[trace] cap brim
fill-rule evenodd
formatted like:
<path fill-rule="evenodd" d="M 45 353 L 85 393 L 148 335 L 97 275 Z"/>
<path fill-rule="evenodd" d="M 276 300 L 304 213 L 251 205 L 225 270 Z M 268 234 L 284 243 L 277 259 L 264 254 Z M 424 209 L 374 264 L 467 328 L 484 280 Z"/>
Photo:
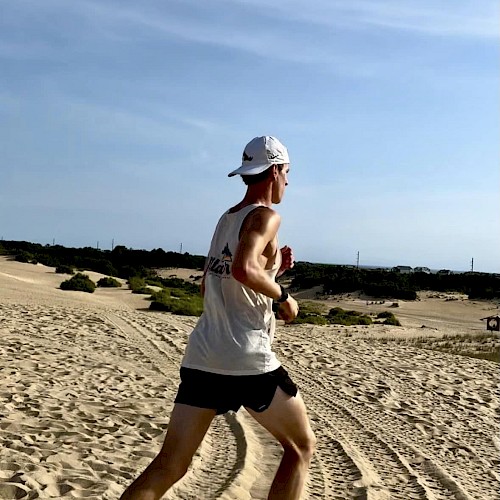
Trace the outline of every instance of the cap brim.
<path fill-rule="evenodd" d="M 273 164 L 262 164 L 260 165 L 254 165 L 250 166 L 244 165 L 241 166 L 235 170 L 228 174 L 228 178 L 237 175 L 255 175 L 263 172 Z"/>

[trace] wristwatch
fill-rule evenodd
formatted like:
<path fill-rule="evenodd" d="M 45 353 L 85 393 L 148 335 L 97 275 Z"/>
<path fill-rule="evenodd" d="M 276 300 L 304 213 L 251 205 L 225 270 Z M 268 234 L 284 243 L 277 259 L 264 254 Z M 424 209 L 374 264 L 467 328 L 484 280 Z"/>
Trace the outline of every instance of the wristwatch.
<path fill-rule="evenodd" d="M 286 301 L 290 295 L 284 290 L 283 286 L 279 285 L 281 290 L 281 295 L 278 299 L 273 301 L 272 308 L 273 312 L 277 312 L 279 309 L 280 305 Z"/>
<path fill-rule="evenodd" d="M 279 285 L 281 290 L 281 294 L 280 298 L 279 298 L 275 301 L 280 304 L 284 302 L 288 299 L 289 295 L 288 292 L 286 292 L 282 285 Z"/>

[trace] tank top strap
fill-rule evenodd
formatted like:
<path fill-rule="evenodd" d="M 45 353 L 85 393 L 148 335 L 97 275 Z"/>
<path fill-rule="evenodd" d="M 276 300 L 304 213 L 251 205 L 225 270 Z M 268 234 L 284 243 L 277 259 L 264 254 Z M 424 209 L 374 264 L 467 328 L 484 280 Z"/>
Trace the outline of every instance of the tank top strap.
<path fill-rule="evenodd" d="M 251 204 L 246 206 L 235 212 L 226 211 L 226 216 L 232 219 L 233 226 L 237 232 L 237 239 L 239 239 L 239 236 L 243 223 L 248 215 L 255 209 L 266 205 L 260 204 Z"/>

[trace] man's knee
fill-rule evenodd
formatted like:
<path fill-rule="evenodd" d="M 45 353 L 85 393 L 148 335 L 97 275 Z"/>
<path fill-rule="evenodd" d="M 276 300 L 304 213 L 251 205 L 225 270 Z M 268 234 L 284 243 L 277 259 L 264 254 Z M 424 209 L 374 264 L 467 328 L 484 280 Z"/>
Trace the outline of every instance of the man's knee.
<path fill-rule="evenodd" d="M 169 478 L 175 482 L 181 479 L 187 472 L 191 462 L 191 458 L 185 457 L 174 457 L 165 453 L 161 451 L 156 458 L 158 472 L 163 475 Z"/>
<path fill-rule="evenodd" d="M 281 443 L 286 453 L 295 455 L 297 459 L 309 463 L 314 453 L 316 444 L 316 438 L 311 429 L 310 431 L 299 438 L 293 440 L 285 441 Z"/>

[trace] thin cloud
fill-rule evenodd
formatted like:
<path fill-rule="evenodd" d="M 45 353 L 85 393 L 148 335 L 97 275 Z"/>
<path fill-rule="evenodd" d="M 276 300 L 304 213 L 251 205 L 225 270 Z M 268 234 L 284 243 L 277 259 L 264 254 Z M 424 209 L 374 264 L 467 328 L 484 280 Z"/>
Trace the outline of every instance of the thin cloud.
<path fill-rule="evenodd" d="M 104 137 L 108 140 L 115 138 L 123 138 L 148 144 L 164 145 L 167 137 L 181 140 L 186 129 L 197 129 L 209 130 L 216 126 L 210 122 L 196 117 L 183 117 L 163 114 L 153 119 L 149 113 L 139 113 L 107 105 L 101 105 L 66 96 L 58 95 L 57 111 L 61 121 L 69 123 L 78 123 L 81 128 L 86 129 L 96 137 Z"/>
<path fill-rule="evenodd" d="M 213 45 L 268 58 L 300 63 L 318 63 L 334 59 L 332 52 L 318 45 L 313 51 L 308 44 L 304 45 L 303 41 L 289 37 L 280 36 L 279 32 L 268 29 L 255 23 L 250 27 L 244 28 L 240 25 L 226 23 L 220 20 L 211 22 L 195 17 L 167 12 L 162 15 L 152 12 L 148 12 L 144 9 L 138 10 L 134 8 L 114 7 L 90 1 L 80 1 L 78 5 L 92 9 L 93 16 L 97 15 L 114 33 L 123 36 L 134 37 L 134 33 L 126 31 L 132 26 L 148 29 L 150 33 L 159 33 L 165 36 L 181 39 L 190 42 Z"/>
<path fill-rule="evenodd" d="M 434 1 L 408 1 L 403 3 L 399 0 L 317 0 L 313 2 L 306 2 L 302 0 L 278 0 L 272 3 L 265 0 L 237 0 L 240 5 L 262 8 L 267 14 L 281 20 L 285 19 L 356 30 L 374 27 L 408 31 L 431 35 L 488 38 L 498 38 L 500 34 L 497 21 L 500 10 L 496 0 L 483 0 L 479 3 L 475 0 L 465 0 L 450 2 L 441 2 L 441 6 Z M 227 4 L 227 0 L 220 1 Z M 234 4 L 234 0 L 229 3 Z"/>
<path fill-rule="evenodd" d="M 72 25 L 78 21 L 87 28 L 83 31 L 73 30 L 68 35 L 66 42 L 86 45 L 96 39 L 107 40 L 142 40 L 150 38 L 180 40 L 190 43 L 220 47 L 226 50 L 245 53 L 264 58 L 298 64 L 313 65 L 323 72 L 362 78 L 371 78 L 391 73 L 397 61 L 365 56 L 355 45 L 344 46 L 338 38 L 340 31 L 356 36 L 357 31 L 374 32 L 397 30 L 404 34 L 498 38 L 499 32 L 496 22 L 496 3 L 482 1 L 480 9 L 466 0 L 454 3 L 453 9 L 438 6 L 428 2 L 396 2 L 392 0 L 367 1 L 363 0 L 318 0 L 305 4 L 303 0 L 293 0 L 270 2 L 262 0 L 214 0 L 208 4 L 192 0 L 172 1 L 165 3 L 150 2 L 137 6 L 131 2 L 104 3 L 93 0 L 74 0 L 70 3 L 59 0 L 48 0 L 42 4 L 24 1 L 20 5 L 48 15 L 52 10 L 62 16 L 73 16 Z M 24 58 L 33 53 L 47 57 L 50 51 L 64 49 L 25 41 L 25 45 L 19 43 L 5 51 Z M 316 36 L 310 37 L 311 24 L 316 25 Z"/>
<path fill-rule="evenodd" d="M 311 38 L 307 33 L 294 29 L 296 23 L 292 23 L 285 17 L 281 17 L 280 22 L 275 23 L 259 12 L 248 14 L 242 6 L 232 5 L 224 17 L 216 15 L 217 7 L 212 4 L 208 7 L 188 0 L 183 3 L 169 2 L 168 7 L 161 11 L 152 8 L 146 4 L 138 7 L 134 5 L 102 3 L 91 0 L 77 0 L 67 3 L 56 0 L 48 0 L 42 4 L 24 2 L 25 6 L 49 16 L 52 11 L 57 11 L 59 16 L 72 19 L 72 24 L 79 20 L 79 26 L 85 26 L 85 30 L 76 29 L 66 34 L 65 43 L 76 46 L 94 43 L 96 39 L 107 40 L 140 40 L 152 37 L 177 40 L 204 45 L 210 45 L 237 52 L 242 52 L 270 60 L 316 65 L 327 71 L 343 72 L 362 77 L 370 76 L 374 72 L 365 65 L 350 65 L 350 57 L 341 50 L 333 48 L 329 39 L 333 33 L 328 32 L 322 33 L 325 38 L 317 37 Z M 6 46 L 6 52 L 15 57 L 41 56 L 45 58 L 58 54 L 64 48 L 48 45 L 45 41 L 38 43 L 23 41 L 13 46 Z M 197 4 L 206 16 L 193 15 L 193 8 Z M 12 23 L 14 27 L 24 24 L 21 13 Z M 33 29 L 33 38 L 37 38 L 37 30 Z M 221 9 L 223 2 L 218 2 Z M 289 36 L 293 29 L 294 36 Z"/>

